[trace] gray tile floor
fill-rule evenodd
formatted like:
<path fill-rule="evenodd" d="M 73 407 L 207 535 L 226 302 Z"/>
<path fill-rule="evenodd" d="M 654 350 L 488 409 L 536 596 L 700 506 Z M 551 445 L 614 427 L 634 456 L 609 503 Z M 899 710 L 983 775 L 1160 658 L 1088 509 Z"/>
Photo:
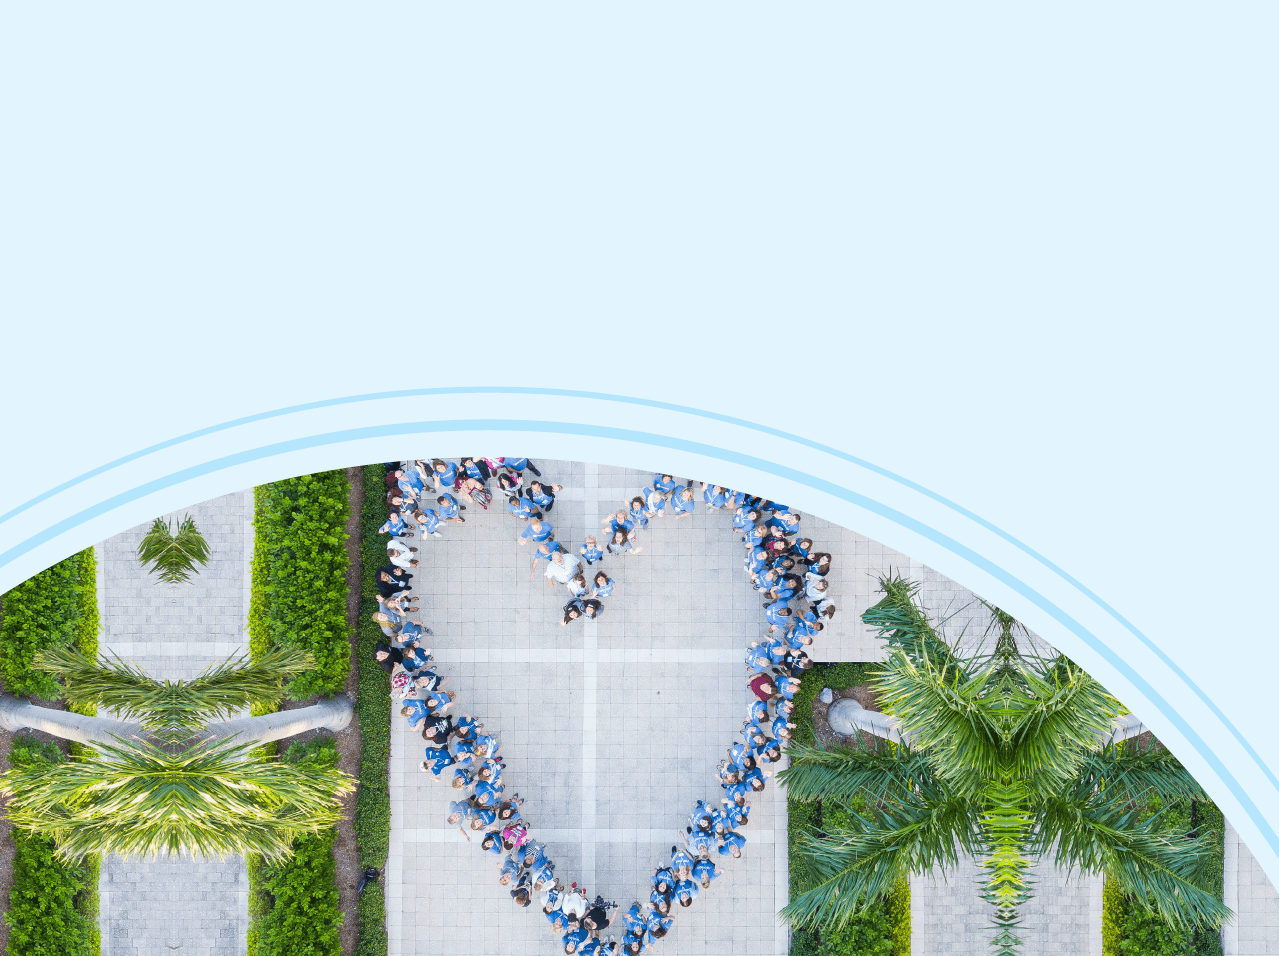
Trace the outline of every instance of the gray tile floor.
<path fill-rule="evenodd" d="M 165 517 L 180 519 L 189 512 L 210 545 L 211 561 L 190 582 L 178 585 L 157 584 L 138 563 L 135 550 L 149 523 L 115 536 L 97 546 L 99 566 L 98 596 L 104 628 L 100 649 L 134 661 L 154 676 L 173 679 L 194 677 L 210 663 L 246 649 L 245 627 L 248 603 L 248 569 L 252 543 L 252 491 L 245 491 L 208 501 Z M 171 956 L 175 952 L 200 956 L 241 956 L 246 952 L 247 910 L 247 874 L 241 858 L 224 861 L 196 859 L 126 860 L 112 856 L 105 859 L 100 880 L 102 956 Z"/>

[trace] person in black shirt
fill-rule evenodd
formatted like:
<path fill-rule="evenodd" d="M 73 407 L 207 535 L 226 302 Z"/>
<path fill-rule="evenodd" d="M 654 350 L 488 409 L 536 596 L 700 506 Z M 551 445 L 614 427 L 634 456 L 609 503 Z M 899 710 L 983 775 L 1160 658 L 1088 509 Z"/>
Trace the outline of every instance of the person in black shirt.
<path fill-rule="evenodd" d="M 413 576 L 407 571 L 389 563 L 379 569 L 375 577 L 375 581 L 378 592 L 385 598 L 389 598 L 401 592 L 411 589 L 410 582 Z"/>
<path fill-rule="evenodd" d="M 375 648 L 375 658 L 384 671 L 389 674 L 393 672 L 395 665 L 403 663 L 403 654 L 401 650 L 390 646 L 382 642 L 378 642 Z"/>

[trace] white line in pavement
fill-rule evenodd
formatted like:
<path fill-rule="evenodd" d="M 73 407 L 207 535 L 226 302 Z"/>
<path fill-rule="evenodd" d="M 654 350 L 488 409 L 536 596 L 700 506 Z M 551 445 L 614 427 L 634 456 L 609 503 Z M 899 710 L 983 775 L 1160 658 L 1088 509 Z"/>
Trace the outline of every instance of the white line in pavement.
<path fill-rule="evenodd" d="M 634 844 L 678 842 L 678 831 L 666 828 L 611 829 L 597 828 L 593 830 L 533 827 L 530 831 L 536 840 L 547 843 L 589 843 L 593 849 L 594 843 Z M 466 843 L 465 837 L 455 828 L 406 828 L 397 832 L 397 838 L 404 842 L 427 843 Z M 747 840 L 747 853 L 751 844 L 775 844 L 777 831 L 771 829 L 751 830 L 748 826 L 742 831 Z"/>
<path fill-rule="evenodd" d="M 582 754 L 583 762 L 582 785 L 582 810 L 580 835 L 582 850 L 582 882 L 589 887 L 595 885 L 596 779 L 597 711 L 597 664 L 591 659 L 583 663 L 583 733 Z M 594 658 L 596 651 L 596 625 L 593 621 L 584 623 L 585 654 L 587 658 Z"/>
<path fill-rule="evenodd" d="M 589 650 L 558 647 L 537 648 L 491 647 L 483 648 L 436 648 L 431 652 L 439 664 L 472 663 L 602 663 L 744 663 L 744 648 L 699 648 L 677 647 L 637 648 L 599 648 L 592 646 Z M 598 625 L 589 621 L 583 626 L 593 629 Z"/>

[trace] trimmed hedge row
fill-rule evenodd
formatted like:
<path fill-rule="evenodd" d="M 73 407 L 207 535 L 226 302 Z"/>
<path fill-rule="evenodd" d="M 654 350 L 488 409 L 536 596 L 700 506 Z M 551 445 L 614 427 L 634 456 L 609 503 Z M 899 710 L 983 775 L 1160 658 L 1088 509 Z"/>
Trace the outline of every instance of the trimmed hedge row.
<path fill-rule="evenodd" d="M 294 856 L 280 863 L 267 864 L 256 858 L 249 861 L 250 926 L 247 936 L 247 956 L 337 956 L 341 953 L 340 932 L 343 921 L 335 879 L 336 867 L 333 850 L 337 832 L 335 827 L 325 832 L 294 841 Z M 280 759 L 296 763 L 315 762 L 337 764 L 337 747 L 331 738 L 320 738 L 306 745 L 292 744 Z"/>
<path fill-rule="evenodd" d="M 1155 914 L 1149 913 L 1123 894 L 1113 882 L 1108 879 L 1104 882 L 1102 926 L 1104 956 L 1222 956 L 1222 947 L 1219 933 L 1209 931 L 1187 932 L 1174 927 Z M 1163 833 L 1185 834 L 1196 828 L 1210 829 L 1215 833 L 1217 862 L 1207 889 L 1214 890 L 1220 899 L 1224 889 L 1224 816 L 1213 802 L 1195 802 L 1193 809 L 1189 802 L 1172 804 L 1162 818 L 1160 829 Z M 1161 808 L 1156 798 L 1140 814 L 1146 818 Z"/>
<path fill-rule="evenodd" d="M 97 657 L 99 625 L 96 589 L 96 561 L 93 548 L 88 548 L 59 562 L 20 584 L 2 595 L 3 618 L 0 622 L 0 675 L 10 693 L 53 700 L 61 696 L 61 686 L 54 676 L 31 668 L 33 657 L 42 649 L 73 644 L 84 653 Z"/>
<path fill-rule="evenodd" d="M 363 499 L 361 517 L 363 576 L 357 638 L 356 662 L 358 677 L 357 711 L 362 739 L 362 755 L 354 827 L 362 867 L 384 868 L 389 847 L 390 809 L 388 774 L 391 700 L 386 675 L 373 657 L 374 648 L 383 635 L 370 616 L 377 610 L 374 581 L 377 569 L 387 563 L 386 545 L 391 537 L 378 531 L 388 518 L 383 467 L 377 464 L 365 466 Z M 357 956 L 385 956 L 387 949 L 383 881 L 369 882 L 360 898 L 360 920 Z"/>
<path fill-rule="evenodd" d="M 903 879 L 896 884 L 888 896 L 873 901 L 868 909 L 836 933 L 793 930 L 790 952 L 793 956 L 909 956 L 911 940 L 910 883 Z M 795 693 L 794 739 L 811 744 L 815 740 L 812 718 L 812 703 L 824 687 L 838 689 L 868 683 L 880 666 L 872 662 L 843 662 L 816 665 L 802 676 L 800 689 Z M 850 809 L 827 803 L 803 803 L 788 797 L 788 843 L 793 848 L 797 836 L 803 831 L 841 824 Z M 797 854 L 790 852 L 789 890 L 792 899 L 812 886 L 816 878 Z"/>
<path fill-rule="evenodd" d="M 331 695 L 342 691 L 348 671 L 349 649 L 346 618 L 346 572 L 349 562 L 344 544 L 349 488 L 344 470 L 336 470 L 273 482 L 255 489 L 255 540 L 249 620 L 250 654 L 256 657 L 272 646 L 291 646 L 312 653 L 317 668 L 292 680 L 287 690 L 291 697 L 301 700 L 314 694 Z"/>
<path fill-rule="evenodd" d="M 5 918 L 10 930 L 8 956 L 99 956 L 100 938 L 98 926 L 98 862 L 95 856 L 81 862 L 69 862 L 56 857 L 54 840 L 14 827 L 11 832 L 15 847 L 8 913 Z M 53 743 L 41 743 L 29 737 L 17 737 L 13 743 L 9 758 L 14 766 L 57 763 L 65 758 Z"/>

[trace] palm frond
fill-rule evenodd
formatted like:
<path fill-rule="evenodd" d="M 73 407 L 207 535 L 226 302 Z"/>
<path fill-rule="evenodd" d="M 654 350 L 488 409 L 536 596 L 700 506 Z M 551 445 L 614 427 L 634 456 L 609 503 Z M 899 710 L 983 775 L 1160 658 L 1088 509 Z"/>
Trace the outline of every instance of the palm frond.
<path fill-rule="evenodd" d="M 198 530 L 193 519 L 187 514 L 178 527 L 177 535 L 173 534 L 172 525 L 161 518 L 157 518 L 138 546 L 137 552 L 140 563 L 152 565 L 151 573 L 158 572 L 159 580 L 168 583 L 182 583 L 188 581 L 197 563 L 202 566 L 207 565 L 210 555 L 208 544 Z"/>
<path fill-rule="evenodd" d="M 817 884 L 796 896 L 779 915 L 799 928 L 819 926 L 837 931 L 907 874 L 956 865 L 959 851 L 972 852 L 976 821 L 972 803 L 965 799 L 932 800 L 936 794 L 924 793 L 916 803 L 895 807 L 892 812 L 876 810 L 867 816 L 849 811 L 850 824 L 824 835 L 810 832 L 799 836 L 794 851 L 803 857 Z"/>
<path fill-rule="evenodd" d="M 917 662 L 925 655 L 940 666 L 947 677 L 954 660 L 952 648 L 936 632 L 925 613 L 914 601 L 920 584 L 906 580 L 898 574 L 891 572 L 879 579 L 880 589 L 886 596 L 862 614 L 862 620 L 869 627 L 874 629 L 890 649 L 899 649 L 911 660 Z"/>
<path fill-rule="evenodd" d="M 122 719 L 137 719 L 151 733 L 182 737 L 182 732 L 204 728 L 209 720 L 230 718 L 237 710 L 257 704 L 271 706 L 279 700 L 284 678 L 312 667 L 310 656 L 293 648 L 272 648 L 254 663 L 241 656 L 212 664 L 193 681 L 159 681 L 146 674 L 141 668 L 116 656 L 96 661 L 70 647 L 46 649 L 36 654 L 33 666 L 64 677 L 68 702 L 77 709 L 102 706 Z"/>
<path fill-rule="evenodd" d="M 174 756 L 149 745 L 100 745 L 86 757 L 49 768 L 13 768 L 0 777 L 0 792 L 9 798 L 9 818 L 14 825 L 48 835 L 57 841 L 60 854 L 70 858 L 103 851 L 133 856 L 190 851 L 218 857 L 230 853 L 258 853 L 269 859 L 289 856 L 294 838 L 332 826 L 340 816 L 340 796 L 354 790 L 354 781 L 332 765 L 283 763 L 254 756 L 254 745 L 221 744 L 198 746 Z"/>
<path fill-rule="evenodd" d="M 1181 764 L 1175 756 L 1152 741 L 1143 747 L 1135 740 L 1128 740 L 1091 753 L 1081 764 L 1074 779 L 1060 791 L 1063 798 L 1081 802 L 1091 799 L 1093 794 L 1104 794 L 1108 801 L 1115 805 L 1148 804 L 1154 797 L 1164 806 L 1179 801 L 1210 799 L 1198 782 Z"/>
<path fill-rule="evenodd" d="M 859 797 L 871 802 L 908 800 L 919 785 L 929 785 L 925 778 L 933 775 L 928 759 L 906 747 L 877 750 L 862 748 L 823 748 L 792 741 L 786 749 L 791 764 L 778 774 L 778 780 L 785 785 L 789 796 L 801 801 L 819 800 L 845 804 Z"/>

